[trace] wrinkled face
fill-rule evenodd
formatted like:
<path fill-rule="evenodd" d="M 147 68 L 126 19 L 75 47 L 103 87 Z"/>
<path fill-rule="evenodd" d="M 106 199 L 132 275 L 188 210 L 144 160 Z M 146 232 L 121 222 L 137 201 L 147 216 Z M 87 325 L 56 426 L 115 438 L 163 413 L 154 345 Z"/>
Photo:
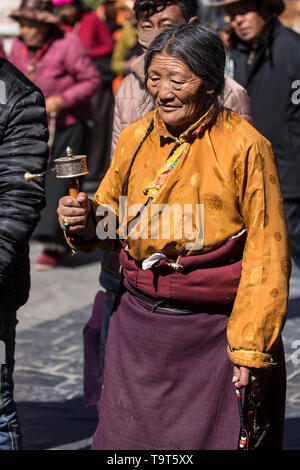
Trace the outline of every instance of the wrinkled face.
<path fill-rule="evenodd" d="M 147 87 L 153 98 L 160 116 L 172 134 L 178 136 L 201 117 L 209 94 L 213 93 L 214 89 L 207 89 L 202 79 L 193 73 L 193 72 L 183 61 L 163 53 L 155 54 L 148 70 L 147 81 Z"/>
<path fill-rule="evenodd" d="M 22 19 L 19 21 L 20 27 L 20 34 L 23 40 L 27 47 L 37 47 L 42 46 L 46 42 L 50 28 L 49 25 L 44 24 L 33 21 L 33 20 Z"/>
<path fill-rule="evenodd" d="M 168 5 L 167 7 L 148 18 L 144 17 L 139 18 L 138 24 L 138 28 L 141 30 L 162 29 L 166 29 L 174 24 L 183 24 L 187 22 L 183 15 L 179 6 L 175 4 L 173 5 Z"/>
<path fill-rule="evenodd" d="M 227 14 L 231 17 L 231 24 L 237 36 L 243 41 L 250 42 L 257 37 L 259 37 L 263 30 L 266 23 L 265 14 L 264 8 L 257 5 L 255 1 L 247 0 L 230 5 L 226 9 Z"/>
<path fill-rule="evenodd" d="M 55 9 L 57 14 L 58 14 L 62 22 L 72 25 L 75 24 L 79 16 L 79 11 L 78 7 L 72 4 L 66 3 L 64 4 L 58 5 Z"/>

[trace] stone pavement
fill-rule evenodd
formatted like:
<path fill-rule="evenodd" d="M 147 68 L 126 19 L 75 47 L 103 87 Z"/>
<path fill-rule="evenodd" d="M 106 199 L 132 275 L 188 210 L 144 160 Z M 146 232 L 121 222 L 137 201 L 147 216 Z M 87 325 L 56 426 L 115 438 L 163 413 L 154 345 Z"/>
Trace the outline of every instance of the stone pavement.
<path fill-rule="evenodd" d="M 51 449 L 74 450 L 72 449 L 90 449 L 91 437 L 97 425 L 97 411 L 95 407 L 85 408 L 82 401 L 83 351 L 82 329 L 90 316 L 94 297 L 99 289 L 98 278 L 100 271 L 99 257 L 100 253 L 96 252 L 88 255 L 82 254 L 67 258 L 64 265 L 51 272 L 37 272 L 32 266 L 32 287 L 29 301 L 19 312 L 18 316 L 15 379 L 15 393 L 23 434 L 24 448 L 30 450 Z M 288 318 L 283 334 L 287 364 L 288 387 L 287 392 L 285 449 L 300 449 L 300 271 L 294 270 L 291 286 Z M 42 247 L 37 242 L 31 242 L 31 259 L 33 265 Z"/>
<path fill-rule="evenodd" d="M 90 316 L 94 298 L 99 288 L 98 277 L 100 272 L 99 251 L 92 254 L 78 254 L 74 256 L 69 255 L 62 266 L 53 271 L 45 272 L 36 271 L 33 266 L 41 250 L 41 245 L 36 242 L 31 242 L 31 257 L 32 267 L 31 271 L 32 285 L 29 302 L 19 311 L 18 317 L 19 323 L 17 327 L 15 381 L 15 396 L 22 428 L 24 445 L 24 449 L 46 449 L 57 448 L 80 449 L 88 448 L 97 423 L 97 412 L 95 408 L 84 408 L 82 399 L 83 387 L 83 348 L 82 329 Z"/>

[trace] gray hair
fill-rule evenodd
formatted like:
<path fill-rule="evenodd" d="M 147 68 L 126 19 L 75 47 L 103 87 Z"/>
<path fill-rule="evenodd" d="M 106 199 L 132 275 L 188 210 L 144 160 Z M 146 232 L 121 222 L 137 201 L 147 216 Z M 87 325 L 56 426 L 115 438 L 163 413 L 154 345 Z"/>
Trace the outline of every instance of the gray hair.
<path fill-rule="evenodd" d="M 154 55 L 163 52 L 184 62 L 192 71 L 196 75 L 201 78 L 206 86 L 214 88 L 214 93 L 210 95 L 206 104 L 206 110 L 213 104 L 217 105 L 218 110 L 222 110 L 222 99 L 225 83 L 224 71 L 225 67 L 226 55 L 224 45 L 218 33 L 214 30 L 208 27 L 194 24 L 184 24 L 182 25 L 174 25 L 168 28 L 153 40 L 146 53 L 145 58 L 145 85 L 147 89 L 148 71 Z"/>

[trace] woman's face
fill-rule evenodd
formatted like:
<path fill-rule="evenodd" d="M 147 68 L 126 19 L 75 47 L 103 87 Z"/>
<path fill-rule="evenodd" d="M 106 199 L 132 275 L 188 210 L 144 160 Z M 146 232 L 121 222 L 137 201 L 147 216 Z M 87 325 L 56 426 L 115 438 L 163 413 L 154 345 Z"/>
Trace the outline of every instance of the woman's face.
<path fill-rule="evenodd" d="M 159 114 L 172 134 L 179 135 L 200 118 L 203 113 L 209 94 L 213 93 L 214 89 L 207 89 L 202 79 L 193 73 L 193 71 L 182 61 L 169 55 L 162 53 L 154 55 L 148 71 L 147 87 L 153 98 L 158 109 Z"/>
<path fill-rule="evenodd" d="M 46 41 L 48 37 L 50 26 L 46 24 L 39 23 L 32 20 L 22 19 L 19 21 L 20 25 L 20 34 L 23 40 L 27 47 L 38 47 L 43 45 Z"/>

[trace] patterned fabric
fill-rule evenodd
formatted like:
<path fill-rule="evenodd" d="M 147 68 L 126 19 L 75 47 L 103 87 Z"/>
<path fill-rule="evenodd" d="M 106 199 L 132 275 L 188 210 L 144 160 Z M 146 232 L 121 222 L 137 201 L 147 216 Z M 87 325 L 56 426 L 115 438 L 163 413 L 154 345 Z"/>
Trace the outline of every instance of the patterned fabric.
<path fill-rule="evenodd" d="M 143 212 L 138 224 L 128 234 L 125 239 L 130 256 L 140 262 L 157 253 L 163 253 L 171 262 L 177 262 L 179 257 L 207 253 L 214 250 L 244 229 L 248 232 L 242 262 L 242 273 L 227 332 L 230 349 L 229 354 L 232 361 L 239 365 L 254 367 L 267 367 L 272 365 L 272 350 L 284 325 L 287 307 L 290 260 L 285 214 L 274 155 L 270 143 L 248 123 L 235 113 L 223 112 L 211 128 L 207 128 L 202 136 L 193 140 L 184 159 L 180 159 L 155 197 Z M 143 194 L 143 189 L 152 182 L 174 147 L 174 137 L 169 134 L 164 124 L 158 116 L 154 130 L 144 144 L 137 156 L 130 175 L 128 190 L 127 207 L 142 206 L 147 202 L 148 196 Z M 123 182 L 134 152 L 143 138 L 153 117 L 153 112 L 128 126 L 120 136 L 111 166 L 95 195 L 95 206 L 109 204 L 112 210 L 119 216 L 119 199 Z M 201 248 L 188 247 L 192 235 L 200 227 L 195 222 L 196 217 L 193 212 L 193 223 L 179 237 L 177 231 L 180 224 L 184 227 L 183 213 L 185 205 L 195 206 L 202 203 L 204 210 L 202 223 L 203 239 Z M 170 232 L 167 238 L 162 231 L 166 228 L 159 217 L 159 224 L 153 237 L 153 204 L 166 206 L 170 209 Z M 113 244 L 115 240 L 100 240 L 94 245 L 84 244 L 74 237 L 69 240 L 71 246 L 89 251 L 98 246 Z M 185 132 L 180 137 L 181 142 L 189 142 L 190 134 Z M 127 227 L 137 214 L 133 211 L 128 216 Z"/>
<path fill-rule="evenodd" d="M 169 156 L 166 162 L 163 167 L 159 170 L 155 179 L 152 183 L 143 190 L 144 194 L 154 198 L 170 173 L 176 165 L 180 159 L 185 157 L 188 152 L 189 144 L 186 142 L 181 142 L 179 137 L 178 142 L 179 147 Z M 211 122 L 215 114 L 215 106 L 211 106 L 211 108 L 200 119 L 189 128 L 187 132 L 192 134 L 193 136 L 198 137 L 208 126 Z M 157 119 L 157 111 L 156 109 L 154 120 Z"/>

